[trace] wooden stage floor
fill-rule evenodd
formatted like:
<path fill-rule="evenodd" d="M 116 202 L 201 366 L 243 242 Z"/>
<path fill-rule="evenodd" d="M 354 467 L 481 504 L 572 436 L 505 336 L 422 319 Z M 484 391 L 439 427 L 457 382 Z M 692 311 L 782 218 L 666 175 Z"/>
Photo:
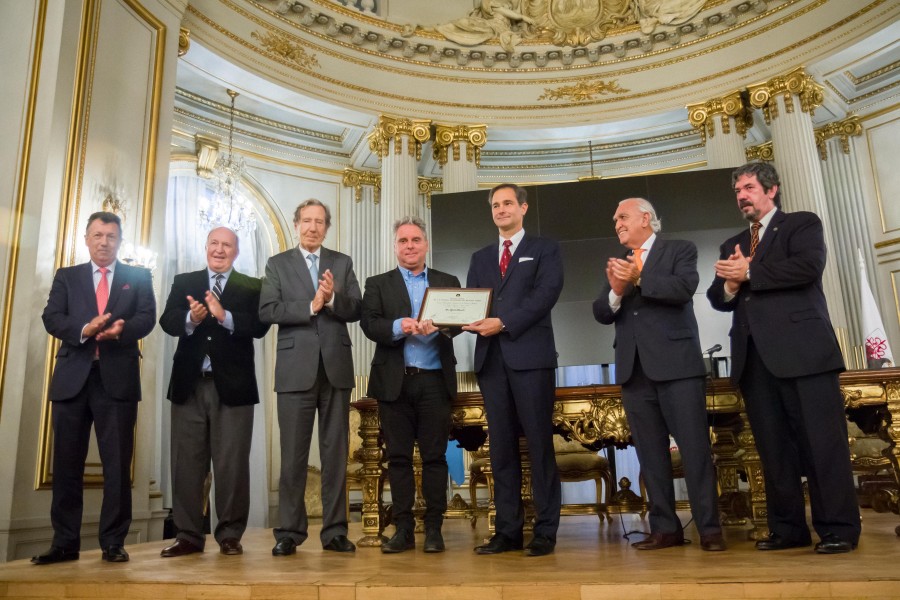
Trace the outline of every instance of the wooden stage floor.
<path fill-rule="evenodd" d="M 446 554 L 424 554 L 421 549 L 422 536 L 417 536 L 418 549 L 397 555 L 382 555 L 377 548 L 360 548 L 354 556 L 322 552 L 316 529 L 294 557 L 271 557 L 272 530 L 253 529 L 244 536 L 244 556 L 228 557 L 220 555 L 213 541 L 205 554 L 173 559 L 160 559 L 159 552 L 167 543 L 159 541 L 128 546 L 132 562 L 121 564 L 102 563 L 99 550 L 83 551 L 79 561 L 58 565 L 36 566 L 23 559 L 0 565 L 0 598 L 133 598 L 200 599 L 433 600 L 555 600 L 713 598 L 900 598 L 900 539 L 893 533 L 899 517 L 865 510 L 861 547 L 850 555 L 818 556 L 809 548 L 764 553 L 756 551 L 743 530 L 728 529 L 729 551 L 718 553 L 701 552 L 693 526 L 688 534 L 693 544 L 654 552 L 636 552 L 622 536 L 623 528 L 644 530 L 647 523 L 630 514 L 601 525 L 597 517 L 563 517 L 555 554 L 533 559 L 514 552 L 496 556 L 477 556 L 472 549 L 487 532 L 484 520 L 473 531 L 467 521 L 455 519 L 445 522 Z M 361 537 L 360 523 L 352 523 L 351 539 Z M 635 534 L 630 541 L 644 539 Z"/>

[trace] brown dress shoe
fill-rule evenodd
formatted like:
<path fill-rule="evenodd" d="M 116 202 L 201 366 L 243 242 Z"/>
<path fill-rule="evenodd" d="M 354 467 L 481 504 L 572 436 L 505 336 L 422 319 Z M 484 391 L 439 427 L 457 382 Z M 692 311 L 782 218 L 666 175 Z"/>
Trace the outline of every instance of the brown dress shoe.
<path fill-rule="evenodd" d="M 700 536 L 700 545 L 702 550 L 707 551 L 724 551 L 727 547 L 723 536 L 720 531 L 719 533 L 717 533 Z"/>
<path fill-rule="evenodd" d="M 632 546 L 639 550 L 655 550 L 667 548 L 675 546 L 682 546 L 684 543 L 683 535 L 681 532 L 673 533 L 662 533 L 654 532 L 646 539 L 642 541 L 633 543 Z"/>
<path fill-rule="evenodd" d="M 220 543 L 220 552 L 224 555 L 240 555 L 244 552 L 242 546 L 239 540 L 235 538 L 225 538 Z"/>
<path fill-rule="evenodd" d="M 203 549 L 189 541 L 185 539 L 177 538 L 174 543 L 160 551 L 160 556 L 164 558 L 168 558 L 184 556 L 190 554 L 203 552 Z"/>

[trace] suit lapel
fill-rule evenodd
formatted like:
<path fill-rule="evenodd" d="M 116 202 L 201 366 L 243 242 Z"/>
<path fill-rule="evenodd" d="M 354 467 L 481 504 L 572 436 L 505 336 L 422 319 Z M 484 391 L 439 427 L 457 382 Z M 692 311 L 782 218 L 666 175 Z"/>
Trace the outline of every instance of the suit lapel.
<path fill-rule="evenodd" d="M 771 245 L 778 234 L 781 226 L 786 217 L 784 211 L 778 210 L 769 223 L 768 227 L 765 229 L 764 234 L 757 248 L 754 260 L 761 260 L 767 250 Z"/>
<path fill-rule="evenodd" d="M 390 273 L 389 283 L 391 287 L 391 291 L 400 299 L 405 314 L 414 318 L 418 315 L 412 315 L 412 306 L 409 297 L 409 293 L 400 270 L 396 268 Z"/>
<path fill-rule="evenodd" d="M 524 253 L 530 245 L 531 240 L 530 236 L 525 235 L 516 248 L 512 256 L 506 272 L 505 276 L 501 278 L 500 285 L 501 290 L 508 280 L 510 280 L 521 257 L 526 255 Z M 498 253 L 497 272 L 499 275 L 499 255 Z"/>
<path fill-rule="evenodd" d="M 294 260 L 291 261 L 300 280 L 302 285 L 308 290 L 312 297 L 315 293 L 315 289 L 313 286 L 311 275 L 307 262 L 299 248 L 295 248 L 291 258 Z M 325 252 L 323 247 L 321 254 L 320 263 L 324 262 Z M 319 272 L 324 272 L 324 265 L 320 264 Z"/>
<path fill-rule="evenodd" d="M 130 280 L 128 267 L 117 260 L 113 278 L 109 286 L 109 295 L 105 313 L 111 313 L 117 302 L 121 294 L 120 292 L 124 286 L 130 286 Z M 93 283 L 93 278 L 90 282 Z"/>
<path fill-rule="evenodd" d="M 665 251 L 666 245 L 664 239 L 663 241 L 658 235 L 652 246 L 646 260 L 643 264 L 641 272 L 652 272 L 656 267 L 658 265 L 662 255 Z"/>
<path fill-rule="evenodd" d="M 231 301 L 241 286 L 241 279 L 243 275 L 233 269 L 228 279 L 222 294 L 221 302 L 224 308 L 228 306 L 227 302 Z M 208 282 L 212 284 L 212 279 Z"/>

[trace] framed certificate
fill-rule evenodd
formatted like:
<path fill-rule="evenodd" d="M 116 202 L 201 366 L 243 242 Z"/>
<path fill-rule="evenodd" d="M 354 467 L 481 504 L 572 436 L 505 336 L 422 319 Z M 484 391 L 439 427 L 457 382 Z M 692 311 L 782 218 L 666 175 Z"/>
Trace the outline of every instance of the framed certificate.
<path fill-rule="evenodd" d="M 489 288 L 442 288 L 430 287 L 426 289 L 420 312 L 417 319 L 421 321 L 431 319 L 436 326 L 463 326 L 487 317 L 489 313 L 493 290 Z"/>

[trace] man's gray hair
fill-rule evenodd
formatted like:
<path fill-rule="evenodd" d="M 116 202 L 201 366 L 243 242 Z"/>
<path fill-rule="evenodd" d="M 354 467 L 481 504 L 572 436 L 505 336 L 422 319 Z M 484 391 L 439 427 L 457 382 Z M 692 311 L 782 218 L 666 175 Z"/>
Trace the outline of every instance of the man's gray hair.
<path fill-rule="evenodd" d="M 640 212 L 650 214 L 650 224 L 651 230 L 655 233 L 659 233 L 662 227 L 661 219 L 659 219 L 653 206 L 648 200 L 641 198 L 629 198 L 619 202 L 620 205 L 626 202 L 635 201 Z"/>
<path fill-rule="evenodd" d="M 405 225 L 413 225 L 418 227 L 422 231 L 423 239 L 428 242 L 427 228 L 424 220 L 417 216 L 413 216 L 407 215 L 394 222 L 393 227 L 393 231 L 395 239 L 398 229 Z"/>

